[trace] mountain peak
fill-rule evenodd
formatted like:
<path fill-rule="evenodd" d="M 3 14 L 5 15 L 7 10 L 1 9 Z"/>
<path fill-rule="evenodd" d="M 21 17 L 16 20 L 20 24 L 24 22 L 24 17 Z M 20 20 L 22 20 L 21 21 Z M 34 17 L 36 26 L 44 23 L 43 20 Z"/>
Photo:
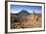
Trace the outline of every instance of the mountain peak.
<path fill-rule="evenodd" d="M 25 10 L 21 10 L 23 11 L 20 11 L 20 13 L 29 13 Z"/>
<path fill-rule="evenodd" d="M 28 11 L 24 10 L 23 10 L 18 13 L 18 14 L 22 16 L 30 15 L 30 13 Z"/>

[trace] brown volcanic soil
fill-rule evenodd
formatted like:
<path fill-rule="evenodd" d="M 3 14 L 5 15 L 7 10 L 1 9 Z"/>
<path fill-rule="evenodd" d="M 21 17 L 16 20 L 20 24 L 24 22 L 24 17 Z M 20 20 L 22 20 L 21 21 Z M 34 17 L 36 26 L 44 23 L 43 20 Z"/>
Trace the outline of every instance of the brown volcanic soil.
<path fill-rule="evenodd" d="M 37 28 L 42 26 L 42 17 L 38 17 L 37 15 L 31 15 L 29 16 L 24 16 L 14 19 L 12 23 L 11 21 L 11 29 L 15 29 L 16 27 L 16 29 L 23 28 Z"/>

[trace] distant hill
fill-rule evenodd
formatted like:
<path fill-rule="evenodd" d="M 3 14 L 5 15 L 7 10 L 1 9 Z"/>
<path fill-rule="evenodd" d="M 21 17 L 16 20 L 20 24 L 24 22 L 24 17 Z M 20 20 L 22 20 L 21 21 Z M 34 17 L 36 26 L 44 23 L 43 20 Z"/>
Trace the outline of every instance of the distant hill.
<path fill-rule="evenodd" d="M 21 11 L 17 14 L 20 16 L 27 16 L 31 14 L 27 11 L 25 10 L 24 10 Z"/>
<path fill-rule="evenodd" d="M 16 14 L 17 13 L 11 13 L 11 17 L 13 18 L 17 17 L 21 17 L 22 15 L 22 17 L 32 15 L 32 14 L 25 10 L 24 10 L 20 11 L 20 12 Z M 36 13 L 37 16 L 42 16 L 42 14 L 40 13 Z"/>
<path fill-rule="evenodd" d="M 24 10 L 20 11 L 20 12 L 16 14 L 17 13 L 11 13 L 11 17 L 14 17 L 12 18 L 22 16 L 27 16 L 31 15 L 28 11 Z"/>

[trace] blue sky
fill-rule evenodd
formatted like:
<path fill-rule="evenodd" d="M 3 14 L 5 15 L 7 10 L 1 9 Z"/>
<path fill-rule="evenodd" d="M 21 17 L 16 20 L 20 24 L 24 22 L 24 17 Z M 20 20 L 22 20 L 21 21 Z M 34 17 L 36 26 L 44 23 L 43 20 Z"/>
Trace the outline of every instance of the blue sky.
<path fill-rule="evenodd" d="M 11 5 L 10 7 L 11 13 L 17 13 L 23 10 L 25 10 L 29 12 L 30 14 L 33 10 L 37 13 L 41 13 L 42 11 L 42 7 L 40 6 L 33 6 L 29 5 L 31 6 L 27 5 Z"/>

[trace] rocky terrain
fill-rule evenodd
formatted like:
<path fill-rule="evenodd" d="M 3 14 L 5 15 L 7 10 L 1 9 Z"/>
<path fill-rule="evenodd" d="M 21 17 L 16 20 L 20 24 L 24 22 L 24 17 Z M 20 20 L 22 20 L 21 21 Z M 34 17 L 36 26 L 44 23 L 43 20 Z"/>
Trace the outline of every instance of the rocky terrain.
<path fill-rule="evenodd" d="M 17 14 L 12 14 L 11 12 L 11 29 L 15 29 L 24 28 L 38 28 L 42 26 L 42 18 L 41 14 L 38 14 L 33 11 L 31 14 L 26 11 L 27 10 L 23 10 L 21 11 Z"/>

